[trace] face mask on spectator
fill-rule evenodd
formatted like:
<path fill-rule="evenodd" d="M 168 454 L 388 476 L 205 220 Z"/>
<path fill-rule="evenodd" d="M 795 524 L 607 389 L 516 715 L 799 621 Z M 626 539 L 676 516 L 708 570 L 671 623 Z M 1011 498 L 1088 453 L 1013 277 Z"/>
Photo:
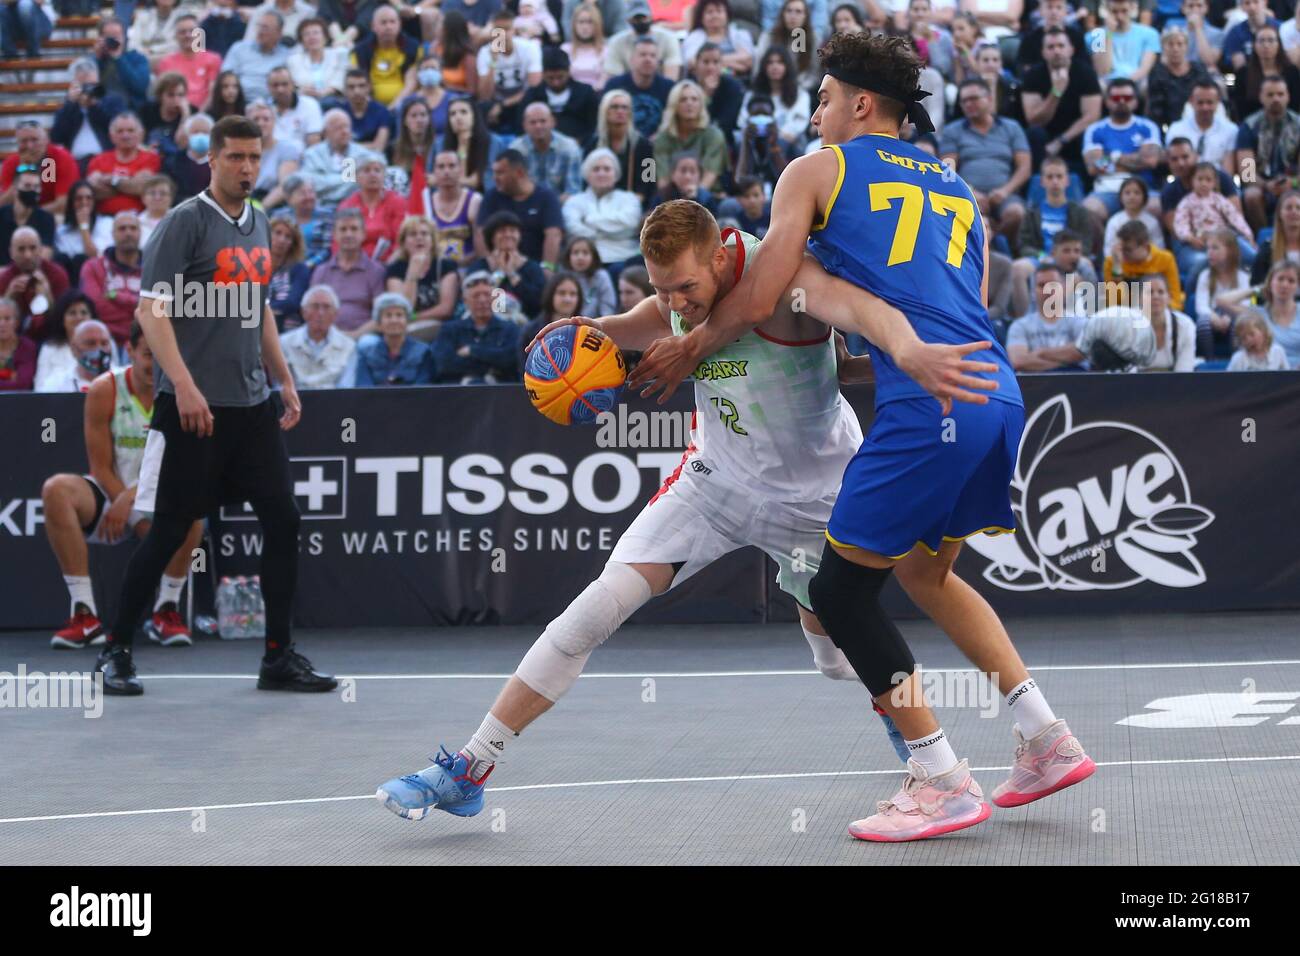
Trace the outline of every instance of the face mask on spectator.
<path fill-rule="evenodd" d="M 418 75 L 419 82 L 422 86 L 431 87 L 440 86 L 442 79 L 442 71 L 437 68 L 424 68 L 419 70 Z"/>
<path fill-rule="evenodd" d="M 207 133 L 197 133 L 190 136 L 190 150 L 196 154 L 203 155 L 208 153 L 210 145 L 210 135 Z"/>
<path fill-rule="evenodd" d="M 29 208 L 35 208 L 39 201 L 40 194 L 39 190 L 24 190 L 17 192 L 17 199 L 25 206 Z"/>
<path fill-rule="evenodd" d="M 107 350 L 97 349 L 82 353 L 78 358 L 78 362 L 84 369 L 92 374 L 98 375 L 109 370 L 111 366 L 111 355 Z"/>

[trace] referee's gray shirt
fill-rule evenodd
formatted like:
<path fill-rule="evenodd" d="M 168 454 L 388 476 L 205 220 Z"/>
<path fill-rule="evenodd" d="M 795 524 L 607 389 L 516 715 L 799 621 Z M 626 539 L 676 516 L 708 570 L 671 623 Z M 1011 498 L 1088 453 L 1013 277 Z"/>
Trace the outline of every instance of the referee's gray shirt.
<path fill-rule="evenodd" d="M 267 218 L 246 202 L 239 221 L 233 220 L 205 190 L 170 210 L 151 235 L 144 250 L 140 297 L 157 298 L 170 303 L 169 311 L 179 351 L 197 386 L 210 406 L 253 406 L 269 398 L 269 389 L 262 361 L 261 326 L 272 269 Z M 156 389 L 175 394 L 174 386 L 156 362 Z"/>

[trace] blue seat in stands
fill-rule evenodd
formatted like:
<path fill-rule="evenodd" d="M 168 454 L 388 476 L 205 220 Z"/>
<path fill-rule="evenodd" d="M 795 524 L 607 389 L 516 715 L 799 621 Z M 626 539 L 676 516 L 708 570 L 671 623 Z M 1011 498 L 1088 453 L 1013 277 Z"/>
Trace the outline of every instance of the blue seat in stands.
<path fill-rule="evenodd" d="M 1229 359 L 1214 359 L 1203 361 L 1195 367 L 1195 371 L 1202 372 L 1225 371 L 1229 363 Z"/>
<path fill-rule="evenodd" d="M 1040 174 L 1034 174 L 1029 181 L 1027 199 L 1030 204 L 1037 206 L 1042 204 L 1045 199 L 1045 190 L 1041 183 L 1041 178 Z M 1082 182 L 1078 174 L 1071 172 L 1066 194 L 1068 200 L 1076 202 L 1082 202 L 1085 195 Z"/>

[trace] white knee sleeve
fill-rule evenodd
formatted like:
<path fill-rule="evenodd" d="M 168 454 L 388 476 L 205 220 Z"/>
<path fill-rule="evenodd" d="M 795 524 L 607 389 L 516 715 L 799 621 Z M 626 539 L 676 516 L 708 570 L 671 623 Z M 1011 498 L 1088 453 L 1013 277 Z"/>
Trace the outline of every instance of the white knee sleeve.
<path fill-rule="evenodd" d="M 588 586 L 566 609 L 562 614 L 551 622 L 520 663 L 515 675 L 533 690 L 552 701 L 558 701 L 576 681 L 592 651 L 602 643 L 643 604 L 651 597 L 651 588 L 646 579 L 629 565 L 611 561 L 605 567 L 599 578 Z"/>
<path fill-rule="evenodd" d="M 828 636 L 816 634 L 803 627 L 803 632 L 813 652 L 814 662 L 820 672 L 831 679 L 857 681 L 859 677 L 843 653 Z"/>

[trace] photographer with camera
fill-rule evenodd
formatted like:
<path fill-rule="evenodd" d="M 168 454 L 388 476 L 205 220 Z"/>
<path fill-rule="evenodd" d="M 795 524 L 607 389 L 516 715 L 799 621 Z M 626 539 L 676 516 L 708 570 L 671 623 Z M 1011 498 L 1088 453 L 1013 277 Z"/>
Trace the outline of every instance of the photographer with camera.
<path fill-rule="evenodd" d="M 75 61 L 69 68 L 73 78 L 68 89 L 67 98 L 55 115 L 50 134 L 51 141 L 67 150 L 83 170 L 90 159 L 112 147 L 108 126 L 116 115 L 128 109 L 126 102 L 118 95 L 109 93 L 100 81 L 100 70 L 95 60 L 88 57 Z"/>
<path fill-rule="evenodd" d="M 150 77 L 150 67 L 148 59 L 141 53 L 127 48 L 126 28 L 120 20 L 110 17 L 101 21 L 98 37 L 92 51 L 99 71 L 100 81 L 107 93 L 118 94 L 132 109 L 140 110 L 146 102 Z"/>
<path fill-rule="evenodd" d="M 778 125 L 775 120 L 773 105 L 769 97 L 755 96 L 750 99 L 747 109 L 749 114 L 738 151 L 738 161 L 735 176 L 737 180 L 747 176 L 755 176 L 774 186 L 788 160 L 780 142 Z"/>

